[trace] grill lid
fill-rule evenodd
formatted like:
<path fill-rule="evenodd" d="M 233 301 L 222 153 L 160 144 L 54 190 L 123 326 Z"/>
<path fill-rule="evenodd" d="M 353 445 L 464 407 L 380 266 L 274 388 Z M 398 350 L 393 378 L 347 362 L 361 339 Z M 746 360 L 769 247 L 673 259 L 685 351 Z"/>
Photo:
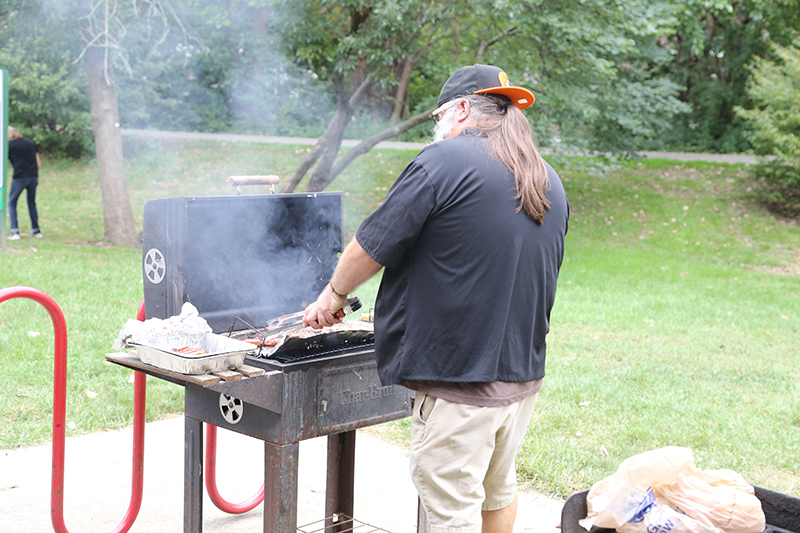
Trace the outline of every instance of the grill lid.
<path fill-rule="evenodd" d="M 330 277 L 343 246 L 342 193 L 329 193 L 194 197 L 160 199 L 147 202 L 144 209 L 143 244 L 143 274 L 146 318 L 166 318 L 178 314 L 184 302 L 191 302 L 216 333 L 227 332 L 237 316 L 254 325 L 263 325 L 271 318 L 302 308 L 315 299 Z"/>

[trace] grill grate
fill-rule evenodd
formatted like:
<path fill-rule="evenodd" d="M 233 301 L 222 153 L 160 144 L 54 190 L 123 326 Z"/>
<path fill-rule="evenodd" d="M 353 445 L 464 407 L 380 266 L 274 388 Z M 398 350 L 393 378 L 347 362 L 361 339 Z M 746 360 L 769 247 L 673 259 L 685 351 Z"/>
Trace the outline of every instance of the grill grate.
<path fill-rule="evenodd" d="M 358 349 L 366 349 L 374 347 L 374 332 L 370 330 L 343 330 L 324 333 L 310 337 L 288 337 L 276 348 L 258 346 L 254 345 L 254 358 L 261 359 L 273 360 L 283 364 L 291 364 L 345 354 Z M 242 340 L 252 337 L 253 332 L 264 338 L 260 330 L 253 329 L 236 332 L 231 332 L 228 336 Z"/>
<path fill-rule="evenodd" d="M 309 352 L 301 350 L 293 350 L 285 352 L 278 352 L 268 357 L 284 364 L 295 363 L 348 353 L 355 348 L 367 348 L 374 345 L 373 343 L 364 343 L 357 346 L 344 346 L 335 348 L 328 350 L 318 350 Z"/>
<path fill-rule="evenodd" d="M 362 522 L 343 514 L 336 514 L 331 517 L 304 525 L 297 528 L 297 533 L 389 533 L 387 530 Z"/>

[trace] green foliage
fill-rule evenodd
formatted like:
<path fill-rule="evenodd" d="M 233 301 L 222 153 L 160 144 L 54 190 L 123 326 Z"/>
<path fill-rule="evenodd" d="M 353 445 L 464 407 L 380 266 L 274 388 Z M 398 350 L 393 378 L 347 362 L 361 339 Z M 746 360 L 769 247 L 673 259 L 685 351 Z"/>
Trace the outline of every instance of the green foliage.
<path fill-rule="evenodd" d="M 276 19 L 274 25 L 292 61 L 297 65 L 315 73 L 321 80 L 344 79 L 354 72 L 365 69 L 367 74 L 373 74 L 380 83 L 384 76 L 391 76 L 396 63 L 420 49 L 420 40 L 429 36 L 432 23 L 441 19 L 442 13 L 450 10 L 446 7 L 432 7 L 429 2 L 418 0 L 350 0 L 346 1 L 308 0 L 301 2 L 284 0 L 274 2 Z"/>
<path fill-rule="evenodd" d="M 756 182 L 755 193 L 765 205 L 775 212 L 790 217 L 800 217 L 800 169 L 798 169 L 798 159 L 788 160 L 763 160 L 760 165 L 752 167 L 750 174 Z"/>
<path fill-rule="evenodd" d="M 745 67 L 756 56 L 774 60 L 771 42 L 785 47 L 791 40 L 791 30 L 800 26 L 800 4 L 792 0 L 561 0 L 545 2 L 538 0 L 462 0 L 432 4 L 424 0 L 378 0 L 335 2 L 328 0 L 188 0 L 173 6 L 183 28 L 198 38 L 189 41 L 170 17 L 171 31 L 164 35 L 165 20 L 133 13 L 130 3 L 119 3 L 123 53 L 116 58 L 116 79 L 122 127 L 199 131 L 227 131 L 308 137 L 319 137 L 339 105 L 369 76 L 375 83 L 366 99 L 360 103 L 345 136 L 361 139 L 387 126 L 407 59 L 413 64 L 408 92 L 399 96 L 406 117 L 432 109 L 442 84 L 456 68 L 479 61 L 503 66 L 514 83 L 531 87 L 538 100 L 527 113 L 543 145 L 626 153 L 646 149 L 740 152 L 750 148 L 749 122 L 733 111 L 736 106 L 752 106 L 744 86 L 750 74 Z M 11 72 L 12 119 L 47 149 L 78 155 L 91 147 L 83 63 L 73 64 L 82 46 L 77 23 L 87 6 L 69 2 L 7 0 L 0 15 L 6 22 L 0 29 L 0 63 Z M 430 126 L 426 123 L 404 134 L 403 140 L 427 140 Z"/>
<path fill-rule="evenodd" d="M 412 95 L 421 102 L 435 100 L 442 83 L 453 70 L 465 64 L 473 63 L 481 46 L 490 43 L 480 61 L 501 66 L 508 72 L 512 83 L 531 87 L 537 101 L 527 112 L 543 145 L 559 145 L 572 148 L 626 152 L 641 148 L 646 140 L 658 138 L 664 126 L 675 114 L 687 111 L 688 107 L 677 99 L 679 86 L 657 68 L 671 58 L 655 41 L 656 37 L 669 30 L 662 22 L 668 7 L 666 3 L 645 1 L 619 3 L 602 0 L 561 0 L 557 2 L 542 2 L 534 0 L 511 2 L 497 0 L 493 2 L 466 1 L 455 12 L 454 18 L 441 23 L 440 33 L 446 36 L 431 46 L 430 61 L 421 63 L 415 73 L 420 85 Z"/>
<path fill-rule="evenodd" d="M 690 113 L 674 117 L 664 130 L 664 134 L 648 145 L 648 149 L 662 149 L 707 152 L 744 152 L 751 148 L 748 135 L 748 124 L 734 112 L 735 106 L 749 106 L 745 89 L 748 77 L 747 65 L 756 56 L 769 57 L 772 43 L 784 45 L 792 41 L 791 32 L 800 26 L 800 3 L 791 0 L 682 0 L 673 2 L 668 22 L 673 29 L 659 38 L 659 42 L 672 55 L 672 61 L 661 66 L 662 71 L 681 86 L 680 98 L 692 108 Z"/>
<path fill-rule="evenodd" d="M 74 35 L 68 35 L 62 20 L 56 14 L 50 13 L 36 2 L 14 2 L 14 6 L 6 12 L 7 20 L 0 32 L 0 65 L 9 72 L 9 123 L 34 140 L 42 152 L 78 157 L 93 149 L 93 140 L 89 128 L 88 101 L 85 82 L 76 73 L 77 67 L 70 64 L 73 48 L 62 43 L 76 40 Z"/>
<path fill-rule="evenodd" d="M 792 216 L 800 216 L 800 109 L 797 104 L 800 99 L 800 38 L 796 38 L 793 45 L 785 47 L 774 44 L 773 48 L 776 59 L 756 58 L 751 68 L 751 79 L 748 89 L 748 95 L 755 105 L 754 109 L 737 108 L 737 112 L 752 128 L 751 140 L 756 152 L 763 156 L 774 156 L 762 158 L 761 165 L 752 167 L 750 174 L 756 181 L 759 196 L 765 203 L 778 212 Z"/>
<path fill-rule="evenodd" d="M 116 80 L 121 122 L 127 127 L 146 129 L 150 128 L 179 131 L 224 131 L 228 129 L 231 121 L 226 104 L 224 91 L 203 73 L 202 67 L 209 52 L 194 44 L 184 44 L 177 35 L 172 34 L 158 47 L 144 40 L 131 42 L 128 56 L 131 70 L 130 75 L 117 75 Z"/>

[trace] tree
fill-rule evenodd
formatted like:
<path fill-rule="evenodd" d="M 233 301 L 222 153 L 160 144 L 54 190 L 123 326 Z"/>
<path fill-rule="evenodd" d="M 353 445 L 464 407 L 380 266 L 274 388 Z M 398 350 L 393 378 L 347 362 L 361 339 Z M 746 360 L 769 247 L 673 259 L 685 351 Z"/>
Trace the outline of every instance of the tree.
<path fill-rule="evenodd" d="M 680 99 L 691 107 L 691 112 L 672 121 L 669 137 L 662 140 L 675 149 L 721 152 L 740 152 L 750 149 L 746 124 L 734 111 L 736 106 L 750 106 L 745 88 L 749 74 L 747 66 L 754 57 L 770 57 L 772 43 L 785 45 L 791 42 L 793 29 L 800 27 L 800 4 L 793 0 L 684 0 L 674 3 L 669 21 L 674 30 L 661 38 L 661 43 L 672 55 L 673 61 L 662 66 L 661 70 L 681 86 Z"/>
<path fill-rule="evenodd" d="M 277 12 L 279 16 L 278 30 L 290 56 L 295 63 L 312 72 L 320 79 L 329 82 L 337 108 L 326 129 L 311 152 L 305 157 L 294 174 L 283 187 L 283 192 L 293 191 L 304 176 L 315 165 L 307 190 L 315 191 L 324 189 L 346 165 L 343 160 L 336 164 L 345 130 L 359 111 L 370 110 L 375 114 L 382 107 L 391 110 L 382 119 L 397 121 L 402 111 L 414 61 L 420 59 L 425 40 L 437 32 L 436 24 L 451 12 L 449 5 L 437 6 L 418 0 L 389 1 L 375 0 L 367 2 L 352 0 L 334 3 L 317 0 L 303 2 L 282 1 Z M 427 119 L 426 110 L 405 121 L 392 126 L 391 134 L 396 136 Z M 368 150 L 389 133 L 371 137 L 355 150 L 351 156 Z M 391 100 L 386 99 L 386 94 L 394 94 Z"/>
<path fill-rule="evenodd" d="M 91 105 L 91 117 L 103 203 L 104 231 L 105 241 L 115 244 L 133 246 L 139 243 L 136 236 L 124 165 L 123 149 L 113 68 L 106 58 L 108 52 L 96 47 L 90 47 L 86 54 L 89 83 L 89 97 Z"/>
<path fill-rule="evenodd" d="M 189 35 L 166 0 L 135 0 L 129 5 L 130 11 L 123 11 L 116 0 L 96 0 L 89 13 L 79 18 L 81 36 L 86 44 L 81 55 L 85 55 L 89 80 L 89 98 L 103 204 L 105 240 L 113 244 L 134 246 L 139 244 L 135 231 L 131 206 L 127 191 L 119 113 L 114 73 L 114 57 L 119 58 L 126 67 L 130 68 L 121 42 L 127 31 L 126 22 L 137 17 L 145 17 L 148 28 L 155 22 L 160 24 L 161 32 L 157 42 L 162 41 L 168 36 L 170 19 L 174 19 L 184 32 L 185 37 Z"/>
<path fill-rule="evenodd" d="M 550 2 L 527 0 L 511 3 L 503 10 L 500 1 L 486 7 L 491 11 L 477 11 L 479 17 L 470 28 L 484 28 L 482 37 L 472 40 L 479 42 L 491 33 L 488 22 L 494 22 L 496 30 L 515 26 L 498 44 L 491 47 L 486 54 L 487 61 L 503 65 L 516 83 L 527 84 L 538 98 L 529 113 L 541 143 L 572 149 L 630 152 L 641 149 L 647 140 L 659 138 L 667 122 L 689 108 L 677 100 L 679 86 L 657 69 L 671 57 L 656 44 L 656 38 L 671 30 L 666 23 L 671 3 L 646 0 L 610 1 L 606 0 L 561 0 Z"/>
<path fill-rule="evenodd" d="M 78 157 L 91 150 L 92 141 L 89 129 L 88 105 L 85 82 L 69 63 L 78 49 L 64 44 L 75 38 L 58 12 L 47 10 L 36 0 L 7 2 L 0 9 L 0 63 L 9 73 L 9 122 L 35 141 L 41 152 Z"/>
<path fill-rule="evenodd" d="M 501 65 L 516 83 L 531 86 L 539 98 L 530 115 L 545 144 L 555 137 L 577 147 L 627 152 L 640 148 L 646 139 L 657 139 L 674 114 L 688 111 L 688 106 L 677 99 L 679 86 L 657 69 L 672 57 L 655 40 L 670 29 L 660 22 L 673 4 L 638 0 L 623 3 L 604 0 L 561 0 L 553 2 L 522 0 L 516 2 L 463 0 L 431 5 L 417 1 L 391 2 L 375 0 L 368 2 L 293 2 L 281 5 L 282 24 L 278 29 L 291 60 L 332 85 L 338 107 L 324 134 L 283 189 L 291 192 L 314 164 L 318 163 L 309 181 L 308 190 L 318 190 L 328 184 L 348 162 L 371 147 L 371 142 L 404 132 L 426 120 L 435 103 L 441 85 L 455 68 L 478 61 Z M 366 116 L 389 127 L 383 131 L 372 131 L 363 144 L 335 162 L 345 128 L 358 116 Z"/>
<path fill-rule="evenodd" d="M 748 85 L 748 95 L 755 105 L 754 109 L 736 108 L 736 113 L 752 127 L 751 139 L 756 152 L 762 156 L 760 164 L 749 169 L 750 174 L 756 179 L 761 199 L 772 209 L 785 215 L 800 216 L 800 108 L 796 105 L 800 98 L 800 36 L 791 45 L 786 47 L 773 44 L 773 54 L 776 59 L 755 58 L 750 68 L 751 79 Z"/>
<path fill-rule="evenodd" d="M 677 98 L 682 85 L 674 80 L 670 71 L 679 22 L 684 20 L 678 0 L 455 0 L 434 3 L 416 0 L 186 0 L 175 12 L 165 0 L 135 0 L 126 4 L 111 0 L 94 0 L 92 14 L 83 20 L 87 45 L 104 48 L 103 79 L 113 83 L 125 123 L 145 127 L 151 124 L 172 129 L 233 130 L 281 135 L 319 136 L 318 142 L 283 189 L 292 192 L 309 172 L 308 190 L 324 189 L 352 160 L 382 140 L 396 136 L 417 140 L 428 135 L 422 126 L 435 106 L 440 86 L 457 67 L 478 62 L 502 65 L 515 83 L 532 88 L 538 101 L 528 114 L 542 143 L 629 153 L 665 137 L 676 115 L 687 112 L 689 105 Z M 212 50 L 194 45 L 184 31 L 168 33 L 169 26 L 186 20 L 201 29 Z M 364 140 L 355 148 L 341 155 L 341 142 L 345 135 Z M 692 0 L 692 5 L 724 3 L 728 0 Z M 113 67 L 135 74 L 114 79 Z M 154 35 L 165 47 L 148 46 Z"/>

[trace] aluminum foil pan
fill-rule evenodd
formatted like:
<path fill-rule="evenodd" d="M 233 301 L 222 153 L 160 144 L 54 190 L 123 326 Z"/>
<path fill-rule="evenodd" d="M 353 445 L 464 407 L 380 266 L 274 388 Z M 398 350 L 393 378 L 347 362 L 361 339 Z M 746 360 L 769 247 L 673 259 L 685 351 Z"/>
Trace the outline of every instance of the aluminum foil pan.
<path fill-rule="evenodd" d="M 184 374 L 196 375 L 227 370 L 233 370 L 241 366 L 248 352 L 255 348 L 252 344 L 212 333 L 176 336 L 169 336 L 156 339 L 146 345 L 134 343 L 129 343 L 135 346 L 137 354 L 142 362 L 167 370 Z M 199 348 L 207 352 L 201 355 L 190 355 L 178 353 L 173 350 L 182 348 Z"/>

